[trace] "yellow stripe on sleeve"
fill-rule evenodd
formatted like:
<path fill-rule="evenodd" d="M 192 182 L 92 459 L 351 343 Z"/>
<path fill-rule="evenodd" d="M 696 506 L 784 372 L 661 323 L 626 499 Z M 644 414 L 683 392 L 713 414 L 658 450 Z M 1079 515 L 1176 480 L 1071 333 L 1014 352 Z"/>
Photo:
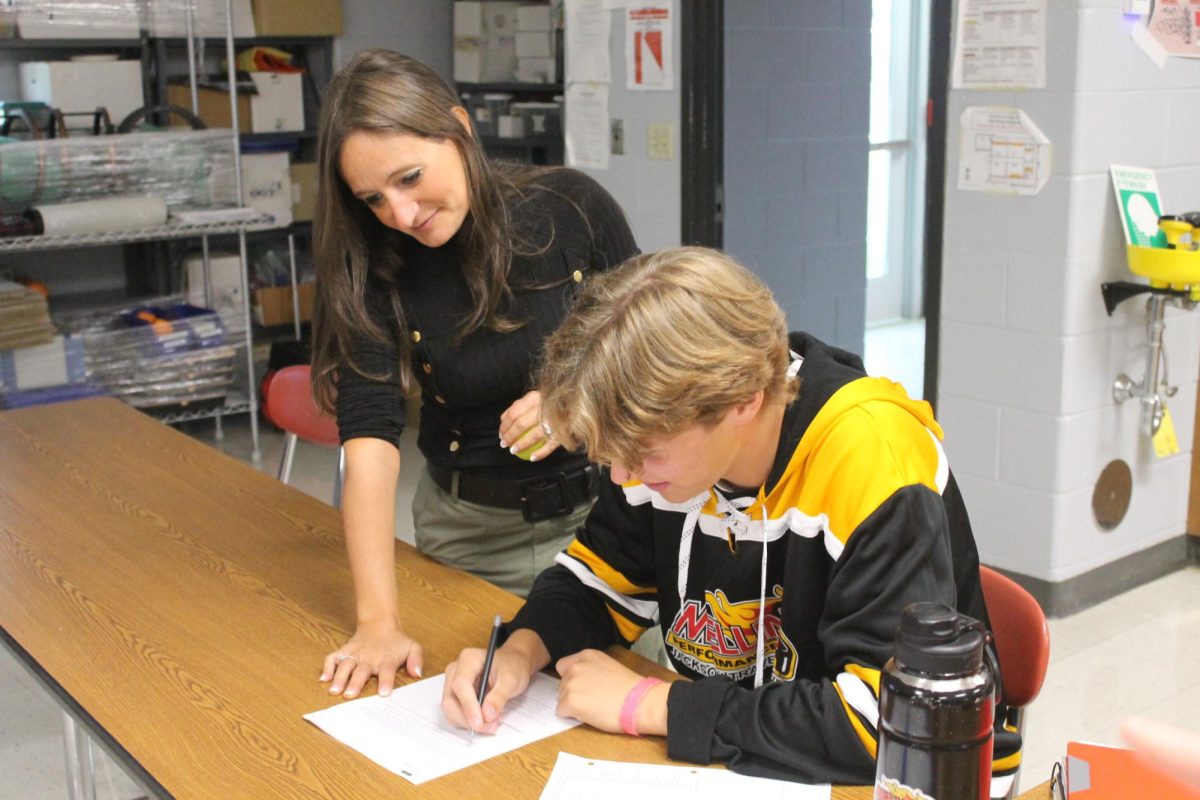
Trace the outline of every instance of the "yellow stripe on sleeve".
<path fill-rule="evenodd" d="M 626 642 L 634 643 L 647 629 L 633 622 L 623 615 L 616 608 L 606 603 L 606 607 L 620 634 Z"/>
<path fill-rule="evenodd" d="M 844 710 L 852 726 L 872 758 L 876 758 L 877 754 L 877 743 L 875 739 L 863 724 L 858 715 L 851 707 L 845 698 L 840 687 L 835 682 L 832 687 L 836 690 L 844 708 Z"/>
<path fill-rule="evenodd" d="M 1000 759 L 994 759 L 992 763 L 992 770 L 995 774 L 1017 769 L 1021 763 L 1021 751 L 1019 750 Z"/>
<path fill-rule="evenodd" d="M 843 671 L 852 675 L 858 678 L 868 685 L 872 689 L 877 699 L 879 695 L 879 686 L 881 675 L 879 670 L 868 668 L 858 664 L 852 663 L 847 663 L 844 667 Z"/>
<path fill-rule="evenodd" d="M 618 593 L 631 596 L 650 594 L 656 594 L 656 588 L 637 585 L 628 580 L 624 575 L 612 567 L 600 557 L 584 545 L 577 538 L 571 542 L 566 551 L 567 555 L 581 562 L 598 578 Z"/>

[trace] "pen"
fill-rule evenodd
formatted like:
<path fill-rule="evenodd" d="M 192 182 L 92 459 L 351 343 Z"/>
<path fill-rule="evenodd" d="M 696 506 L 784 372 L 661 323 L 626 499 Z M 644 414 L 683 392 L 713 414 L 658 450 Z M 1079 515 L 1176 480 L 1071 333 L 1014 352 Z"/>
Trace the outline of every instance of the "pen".
<path fill-rule="evenodd" d="M 501 626 L 501 617 L 498 613 L 494 618 L 480 681 L 478 692 L 478 702 L 481 707 L 487 692 L 489 679 L 495 652 L 497 647 Z"/>

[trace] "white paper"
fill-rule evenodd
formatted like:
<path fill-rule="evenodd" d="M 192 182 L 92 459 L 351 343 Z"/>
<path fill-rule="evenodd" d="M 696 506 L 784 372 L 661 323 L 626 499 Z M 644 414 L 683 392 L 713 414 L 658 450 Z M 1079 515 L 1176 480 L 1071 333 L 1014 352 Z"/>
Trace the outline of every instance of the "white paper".
<path fill-rule="evenodd" d="M 953 88 L 999 89 L 1030 88 L 1044 88 L 1046 84 L 1046 0 L 962 0 L 959 8 L 952 76 Z"/>
<path fill-rule="evenodd" d="M 444 674 L 398 688 L 388 697 L 375 696 L 347 702 L 305 715 L 305 719 L 386 769 L 416 784 L 456 771 L 578 725 L 578 720 L 560 718 L 555 714 L 559 680 L 538 672 L 533 678 L 526 693 L 506 704 L 499 731 L 493 736 L 481 735 L 471 736 L 467 730 L 453 727 L 445 719 L 441 708 Z"/>
<path fill-rule="evenodd" d="M 967 107 L 960 117 L 960 146 L 958 176 L 958 189 L 1032 195 L 1037 194 L 1049 178 L 1051 170 L 1051 147 L 1048 139 L 1022 110 L 1009 107 Z"/>
<path fill-rule="evenodd" d="M 608 109 L 609 88 L 607 84 L 568 84 L 565 94 L 565 140 L 566 164 L 570 166 L 605 170 L 609 168 L 609 133 L 610 123 Z"/>
<path fill-rule="evenodd" d="M 616 762 L 585 758 L 560 752 L 550 779 L 540 796 L 541 800 L 611 800 L 615 797 L 621 800 L 695 800 L 706 797 L 749 798 L 756 800 L 829 800 L 831 793 L 829 784 L 813 785 L 745 776 L 721 769 Z"/>
<path fill-rule="evenodd" d="M 1154 4 L 1154 10 L 1143 29 L 1140 19 L 1132 31 L 1133 39 L 1162 67 L 1169 56 L 1193 58 L 1200 58 L 1200 38 L 1197 34 L 1196 17 L 1197 8 L 1195 2 L 1183 3 L 1158 2 Z"/>
<path fill-rule="evenodd" d="M 632 91 L 673 91 L 673 73 L 672 0 L 651 0 L 646 2 L 632 4 L 626 9 L 625 40 L 627 90 Z"/>
<path fill-rule="evenodd" d="M 565 0 L 564 9 L 565 43 L 565 82 L 598 82 L 607 83 L 611 81 L 611 62 L 609 42 L 611 29 L 611 12 L 605 9 L 601 0 Z"/>

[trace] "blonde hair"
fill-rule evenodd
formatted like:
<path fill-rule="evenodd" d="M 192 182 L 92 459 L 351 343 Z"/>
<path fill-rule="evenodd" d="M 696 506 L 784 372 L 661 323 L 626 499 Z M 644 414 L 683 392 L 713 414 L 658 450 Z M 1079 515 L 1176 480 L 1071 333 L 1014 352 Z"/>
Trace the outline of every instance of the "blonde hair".
<path fill-rule="evenodd" d="M 785 317 L 768 289 L 756 276 L 723 253 L 702 247 L 681 247 L 633 257 L 615 270 L 595 277 L 582 291 L 572 314 L 546 342 L 537 386 L 542 394 L 542 415 L 562 445 L 572 448 L 585 447 L 592 461 L 640 467 L 642 450 L 650 439 L 673 436 L 696 424 L 712 426 L 730 409 L 764 391 L 764 403 L 789 403 L 796 395 L 799 381 L 786 375 L 790 361 Z"/>

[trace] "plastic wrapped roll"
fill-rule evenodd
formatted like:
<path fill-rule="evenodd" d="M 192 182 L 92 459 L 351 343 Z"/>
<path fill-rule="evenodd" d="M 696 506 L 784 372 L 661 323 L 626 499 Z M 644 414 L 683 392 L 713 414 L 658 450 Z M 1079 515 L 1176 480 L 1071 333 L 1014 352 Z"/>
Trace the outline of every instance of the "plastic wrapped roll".
<path fill-rule="evenodd" d="M 231 130 L 192 130 L 136 133 L 25 141 L 7 141 L 0 137 L 0 213 L 22 213 L 31 206 L 107 198 L 150 195 L 164 198 L 170 210 L 237 206 L 241 203 L 236 188 L 236 140 Z"/>
<path fill-rule="evenodd" d="M 133 230 L 163 226 L 167 218 L 167 207 L 163 198 L 152 196 L 114 197 L 70 203 L 34 206 L 28 213 L 44 235 L 69 235 Z"/>

